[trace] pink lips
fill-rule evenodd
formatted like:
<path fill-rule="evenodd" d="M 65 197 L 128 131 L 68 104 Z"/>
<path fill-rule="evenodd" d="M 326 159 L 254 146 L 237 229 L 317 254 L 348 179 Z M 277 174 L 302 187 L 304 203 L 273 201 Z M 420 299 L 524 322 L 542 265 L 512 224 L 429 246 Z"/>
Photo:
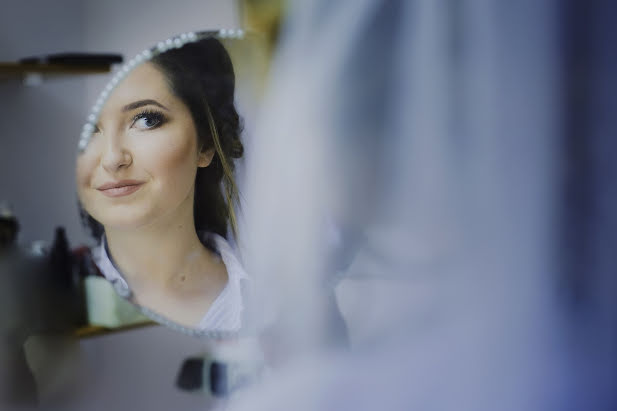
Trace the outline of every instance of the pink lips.
<path fill-rule="evenodd" d="M 121 181 L 106 183 L 96 188 L 100 191 L 100 192 L 109 197 L 120 197 L 129 195 L 135 192 L 140 189 L 143 182 L 134 180 L 123 180 Z"/>

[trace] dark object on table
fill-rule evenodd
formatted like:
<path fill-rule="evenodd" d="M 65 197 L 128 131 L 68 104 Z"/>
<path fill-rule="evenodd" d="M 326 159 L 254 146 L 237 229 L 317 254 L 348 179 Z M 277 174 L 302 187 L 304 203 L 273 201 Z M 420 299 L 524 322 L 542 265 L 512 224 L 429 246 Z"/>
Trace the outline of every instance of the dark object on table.
<path fill-rule="evenodd" d="M 223 397 L 227 395 L 230 391 L 229 382 L 228 368 L 227 364 L 217 361 L 213 361 L 210 365 L 209 381 L 210 383 L 210 390 L 214 396 Z"/>
<path fill-rule="evenodd" d="M 19 229 L 19 224 L 9 205 L 2 203 L 0 206 L 0 247 L 8 246 L 15 243 Z"/>
<path fill-rule="evenodd" d="M 67 290 L 73 286 L 73 280 L 72 257 L 65 231 L 63 227 L 56 227 L 54 242 L 49 253 L 49 263 L 50 263 L 53 280 L 56 286 Z"/>
<path fill-rule="evenodd" d="M 192 391 L 201 389 L 203 385 L 203 378 L 204 358 L 188 358 L 183 363 L 177 378 L 176 385 L 181 389 L 189 391 Z"/>

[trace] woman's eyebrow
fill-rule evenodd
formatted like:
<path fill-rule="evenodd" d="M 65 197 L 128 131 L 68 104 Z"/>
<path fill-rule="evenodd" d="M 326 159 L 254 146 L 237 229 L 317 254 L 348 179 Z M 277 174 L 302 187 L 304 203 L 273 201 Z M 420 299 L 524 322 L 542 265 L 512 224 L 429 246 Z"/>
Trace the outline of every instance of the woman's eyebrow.
<path fill-rule="evenodd" d="M 168 111 L 169 111 L 169 109 L 155 100 L 150 99 L 146 99 L 144 100 L 140 100 L 126 105 L 122 108 L 122 112 L 126 112 L 129 111 L 148 105 L 154 105 L 162 108 Z"/>

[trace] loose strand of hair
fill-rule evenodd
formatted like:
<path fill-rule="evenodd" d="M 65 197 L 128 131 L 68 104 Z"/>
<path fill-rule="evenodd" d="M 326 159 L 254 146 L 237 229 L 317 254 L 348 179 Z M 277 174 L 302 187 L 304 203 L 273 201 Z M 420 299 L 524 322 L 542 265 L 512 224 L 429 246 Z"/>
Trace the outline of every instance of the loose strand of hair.
<path fill-rule="evenodd" d="M 225 193 L 230 223 L 233 235 L 237 238 L 237 220 L 234 205 L 239 204 L 239 192 L 236 185 L 231 168 L 228 163 L 222 147 L 215 123 L 209 105 L 206 100 L 205 105 L 210 129 L 215 149 L 218 155 L 223 170 L 224 178 Z"/>

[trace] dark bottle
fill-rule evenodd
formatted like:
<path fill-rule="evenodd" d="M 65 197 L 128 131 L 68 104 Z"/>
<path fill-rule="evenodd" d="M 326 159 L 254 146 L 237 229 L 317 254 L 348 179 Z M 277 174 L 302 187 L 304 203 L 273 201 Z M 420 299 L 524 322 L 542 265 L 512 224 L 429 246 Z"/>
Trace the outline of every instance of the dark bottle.
<path fill-rule="evenodd" d="M 73 257 L 64 227 L 56 227 L 53 243 L 47 256 L 48 270 L 41 282 L 43 286 L 41 290 L 43 316 L 45 320 L 44 328 L 48 331 L 71 331 L 85 323 L 85 306 L 83 302 L 83 294 L 80 282 L 77 276 Z"/>
<path fill-rule="evenodd" d="M 67 290 L 73 287 L 72 260 L 71 253 L 65 231 L 63 227 L 57 227 L 55 233 L 54 241 L 50 250 L 49 257 L 49 262 L 54 286 Z"/>

